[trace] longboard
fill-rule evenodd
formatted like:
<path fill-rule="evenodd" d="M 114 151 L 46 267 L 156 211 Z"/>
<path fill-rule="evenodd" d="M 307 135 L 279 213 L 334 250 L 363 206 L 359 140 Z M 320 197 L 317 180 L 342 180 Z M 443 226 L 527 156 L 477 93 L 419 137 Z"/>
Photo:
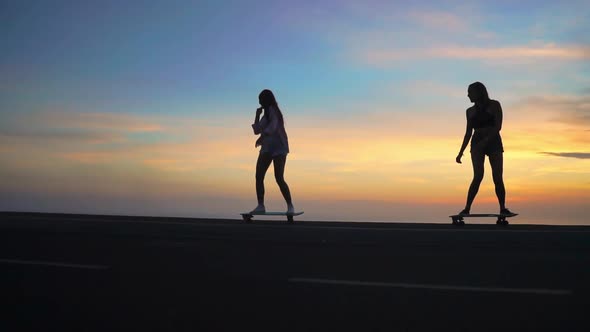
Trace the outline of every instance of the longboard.
<path fill-rule="evenodd" d="M 506 226 L 510 223 L 505 219 L 519 215 L 517 214 L 466 214 L 460 215 L 462 214 L 456 214 L 458 215 L 454 215 L 448 216 L 453 219 L 452 220 L 452 224 L 454 225 L 461 226 L 465 224 L 464 219 L 464 218 L 475 217 L 497 217 L 496 225 Z"/>
<path fill-rule="evenodd" d="M 284 212 L 251 212 L 239 213 L 241 214 L 244 221 L 251 224 L 253 216 L 257 215 L 276 216 L 286 216 L 289 223 L 293 223 L 294 222 L 293 217 L 296 216 L 300 215 L 304 213 L 303 211 L 299 212 L 290 213 Z"/>

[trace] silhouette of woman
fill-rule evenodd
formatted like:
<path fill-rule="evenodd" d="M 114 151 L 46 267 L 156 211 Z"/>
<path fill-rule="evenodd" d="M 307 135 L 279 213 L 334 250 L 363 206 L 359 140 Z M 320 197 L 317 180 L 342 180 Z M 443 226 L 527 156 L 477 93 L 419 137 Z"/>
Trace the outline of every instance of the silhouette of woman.
<path fill-rule="evenodd" d="M 456 158 L 456 163 L 461 163 L 461 158 L 467 145 L 471 138 L 471 157 L 473 168 L 473 179 L 469 188 L 466 204 L 464 210 L 459 214 L 469 214 L 474 199 L 477 193 L 484 174 L 484 167 L 485 155 L 487 155 L 492 169 L 493 180 L 495 185 L 495 190 L 500 207 L 500 214 L 513 215 L 513 213 L 505 207 L 505 189 L 503 179 L 503 146 L 500 132 L 502 125 L 502 108 L 498 101 L 490 99 L 486 87 L 480 82 L 475 82 L 468 86 L 468 96 L 470 100 L 474 105 L 466 110 L 467 125 L 462 145 L 459 153 Z"/>
<path fill-rule="evenodd" d="M 273 93 L 270 90 L 266 89 L 259 94 L 259 102 L 261 107 L 257 108 L 254 124 L 252 126 L 255 135 L 261 135 L 255 143 L 255 147 L 261 146 L 256 167 L 256 189 L 258 205 L 252 212 L 265 212 L 264 197 L 265 192 L 264 185 L 264 177 L 272 161 L 274 166 L 275 179 L 287 204 L 287 213 L 293 213 L 294 209 L 289 188 L 284 178 L 284 173 L 287 156 L 289 152 L 288 139 L 284 124 L 284 118 Z M 260 117 L 264 110 L 264 117 Z"/>

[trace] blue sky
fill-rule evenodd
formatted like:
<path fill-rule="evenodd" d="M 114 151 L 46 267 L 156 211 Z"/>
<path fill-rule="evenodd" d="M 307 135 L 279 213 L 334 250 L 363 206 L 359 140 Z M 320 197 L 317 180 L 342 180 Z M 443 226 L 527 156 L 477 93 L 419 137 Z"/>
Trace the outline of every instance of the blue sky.
<path fill-rule="evenodd" d="M 438 44 L 481 46 L 514 46 L 550 43 L 588 45 L 587 27 L 588 5 L 581 1 L 556 3 L 551 1 L 499 2 L 419 2 L 415 5 L 386 1 L 356 3 L 351 1 L 290 2 L 284 1 L 169 1 L 108 1 L 102 2 L 76 1 L 22 2 L 5 5 L 3 20 L 8 28 L 0 32 L 6 46 L 1 58 L 6 81 L 18 82 L 22 88 L 2 96 L 9 105 L 18 107 L 18 100 L 35 98 L 49 102 L 67 94 L 69 101 L 105 108 L 131 107 L 141 111 L 160 111 L 171 103 L 184 104 L 241 103 L 261 86 L 271 86 L 283 92 L 285 101 L 291 103 L 318 103 L 339 100 L 344 93 L 362 97 L 374 97 L 372 91 L 382 83 L 433 78 L 459 84 L 475 76 L 486 76 L 495 81 L 502 78 L 470 61 L 459 64 L 453 59 L 423 61 L 414 65 L 383 69 L 356 62 L 354 58 L 355 46 L 380 49 L 422 47 Z M 447 19 L 444 15 L 452 15 L 446 31 L 439 30 Z M 565 81 L 561 89 L 575 90 Z M 489 36 L 477 38 L 477 34 Z"/>

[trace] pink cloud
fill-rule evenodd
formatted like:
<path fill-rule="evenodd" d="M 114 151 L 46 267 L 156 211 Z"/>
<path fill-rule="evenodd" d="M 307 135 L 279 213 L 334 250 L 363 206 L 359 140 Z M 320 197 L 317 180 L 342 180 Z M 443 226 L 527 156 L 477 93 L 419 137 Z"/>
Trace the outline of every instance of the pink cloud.
<path fill-rule="evenodd" d="M 442 29 L 446 31 L 464 31 L 470 28 L 466 21 L 459 16 L 455 14 L 449 12 L 439 11 L 416 11 L 408 14 L 409 18 L 419 24 L 428 28 L 435 29 Z"/>
<path fill-rule="evenodd" d="M 383 65 L 398 60 L 438 58 L 460 59 L 467 60 L 507 60 L 530 59 L 550 59 L 575 60 L 590 59 L 590 47 L 583 45 L 557 46 L 553 44 L 548 44 L 541 46 L 494 47 L 485 48 L 481 47 L 450 46 L 416 49 L 369 50 L 361 55 L 367 62 L 377 65 Z"/>
<path fill-rule="evenodd" d="M 572 59 L 590 59 L 590 47 L 586 46 L 573 46 L 559 47 L 552 44 L 548 44 L 540 47 L 508 47 L 488 48 L 466 47 L 447 47 L 432 50 L 430 54 L 434 56 L 438 55 L 443 57 L 463 59 L 475 59 L 532 58 L 549 58 Z"/>

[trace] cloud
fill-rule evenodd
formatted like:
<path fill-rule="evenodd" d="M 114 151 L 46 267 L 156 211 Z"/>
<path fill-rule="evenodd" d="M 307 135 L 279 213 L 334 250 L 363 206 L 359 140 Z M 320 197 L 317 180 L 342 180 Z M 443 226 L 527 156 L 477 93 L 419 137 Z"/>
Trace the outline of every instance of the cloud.
<path fill-rule="evenodd" d="M 504 117 L 503 132 L 506 137 L 506 144 L 510 144 L 508 150 L 517 150 L 531 154 L 538 155 L 539 151 L 553 152 L 558 151 L 584 151 L 590 142 L 590 133 L 588 129 L 590 125 L 590 96 L 543 94 L 536 94 L 517 100 L 513 100 L 503 103 Z"/>
<path fill-rule="evenodd" d="M 145 117 L 141 117 L 128 114 L 110 113 L 106 112 L 102 113 L 96 112 L 91 113 L 79 112 L 73 112 L 58 111 L 54 112 L 48 112 L 40 113 L 35 119 L 43 125 L 65 128 L 76 128 L 93 130 L 108 131 L 141 132 L 155 132 L 164 130 L 162 126 L 149 120 L 146 120 Z"/>
<path fill-rule="evenodd" d="M 452 32 L 463 32 L 469 30 L 470 26 L 466 20 L 455 13 L 444 11 L 413 11 L 408 14 L 410 21 L 427 28 L 440 31 L 441 30 Z"/>
<path fill-rule="evenodd" d="M 490 27 L 505 23 L 477 4 L 456 4 L 436 9 L 432 6 L 410 5 L 402 5 L 396 2 L 379 2 L 346 2 L 322 12 L 317 11 L 319 7 L 307 8 L 285 12 L 284 20 L 334 44 L 341 44 L 347 55 L 362 63 L 377 66 L 395 65 L 397 61 L 408 60 L 448 59 L 481 61 L 501 64 L 552 62 L 582 61 L 590 59 L 590 44 L 566 38 L 560 44 L 534 36 L 507 35 L 501 30 L 494 30 Z M 543 25 L 545 29 L 558 29 L 562 22 L 577 18 L 572 12 L 557 20 Z M 521 42 L 514 43 L 515 38 L 521 38 Z M 533 30 L 540 28 L 533 25 Z"/>
<path fill-rule="evenodd" d="M 590 153 L 574 152 L 563 152 L 559 153 L 553 152 L 540 152 L 543 154 L 551 156 L 563 157 L 581 159 L 590 159 Z"/>
<path fill-rule="evenodd" d="M 400 60 L 443 59 L 472 60 L 489 61 L 511 61 L 518 62 L 524 60 L 541 60 L 545 59 L 570 61 L 590 59 L 590 47 L 585 45 L 578 45 L 558 46 L 554 44 L 548 44 L 541 46 L 518 46 L 480 47 L 458 46 L 439 46 L 423 48 L 401 48 L 383 49 L 376 48 L 357 52 L 358 56 L 364 61 L 369 64 L 376 65 L 383 65 L 392 64 Z"/>
<path fill-rule="evenodd" d="M 63 155 L 64 158 L 73 161 L 80 163 L 96 164 L 103 163 L 108 163 L 120 157 L 114 153 L 108 152 L 75 152 L 71 153 L 67 153 Z"/>
<path fill-rule="evenodd" d="M 476 6 L 455 4 L 446 8 L 437 7 L 391 1 L 338 1 L 336 6 L 303 4 L 282 13 L 281 21 L 304 31 L 308 34 L 331 44 L 341 46 L 347 59 L 352 56 L 356 60 L 366 58 L 367 49 L 370 53 L 395 51 L 391 49 L 383 49 L 384 45 L 402 46 L 406 48 L 446 44 L 470 44 L 476 42 L 488 44 L 498 38 L 497 34 L 485 27 L 484 23 L 490 19 L 489 15 L 484 15 Z M 414 59 L 414 52 L 410 52 L 403 58 Z M 419 48 L 416 53 L 422 53 Z"/>
<path fill-rule="evenodd" d="M 449 47 L 434 49 L 431 54 L 435 56 L 462 59 L 478 59 L 519 58 L 550 58 L 573 59 L 590 59 L 590 47 L 581 45 L 565 46 L 557 46 L 553 44 L 549 44 L 542 46 L 526 46 L 504 47 L 487 48 L 471 47 Z"/>
<path fill-rule="evenodd" d="M 552 114 L 549 119 L 551 122 L 560 123 L 576 126 L 590 126 L 590 96 L 586 95 L 582 96 L 568 95 L 549 95 L 545 96 L 536 96 L 530 97 L 523 101 L 523 104 L 526 104 L 527 108 L 549 111 Z"/>
<path fill-rule="evenodd" d="M 8 115 L 0 126 L 0 136 L 21 140 L 42 141 L 61 141 L 95 143 L 93 144 L 122 142 L 126 140 L 126 136 L 133 134 L 141 134 L 162 132 L 166 129 L 154 120 L 147 120 L 143 117 L 126 114 L 110 113 L 92 113 L 57 111 L 45 111 L 41 112 Z"/>
<path fill-rule="evenodd" d="M 117 134 L 109 133 L 92 132 L 68 129 L 48 128 L 34 128 L 18 127 L 16 128 L 0 128 L 0 136 L 7 138 L 12 138 L 20 140 L 57 141 L 80 141 L 96 143 L 120 141 L 123 137 Z"/>

